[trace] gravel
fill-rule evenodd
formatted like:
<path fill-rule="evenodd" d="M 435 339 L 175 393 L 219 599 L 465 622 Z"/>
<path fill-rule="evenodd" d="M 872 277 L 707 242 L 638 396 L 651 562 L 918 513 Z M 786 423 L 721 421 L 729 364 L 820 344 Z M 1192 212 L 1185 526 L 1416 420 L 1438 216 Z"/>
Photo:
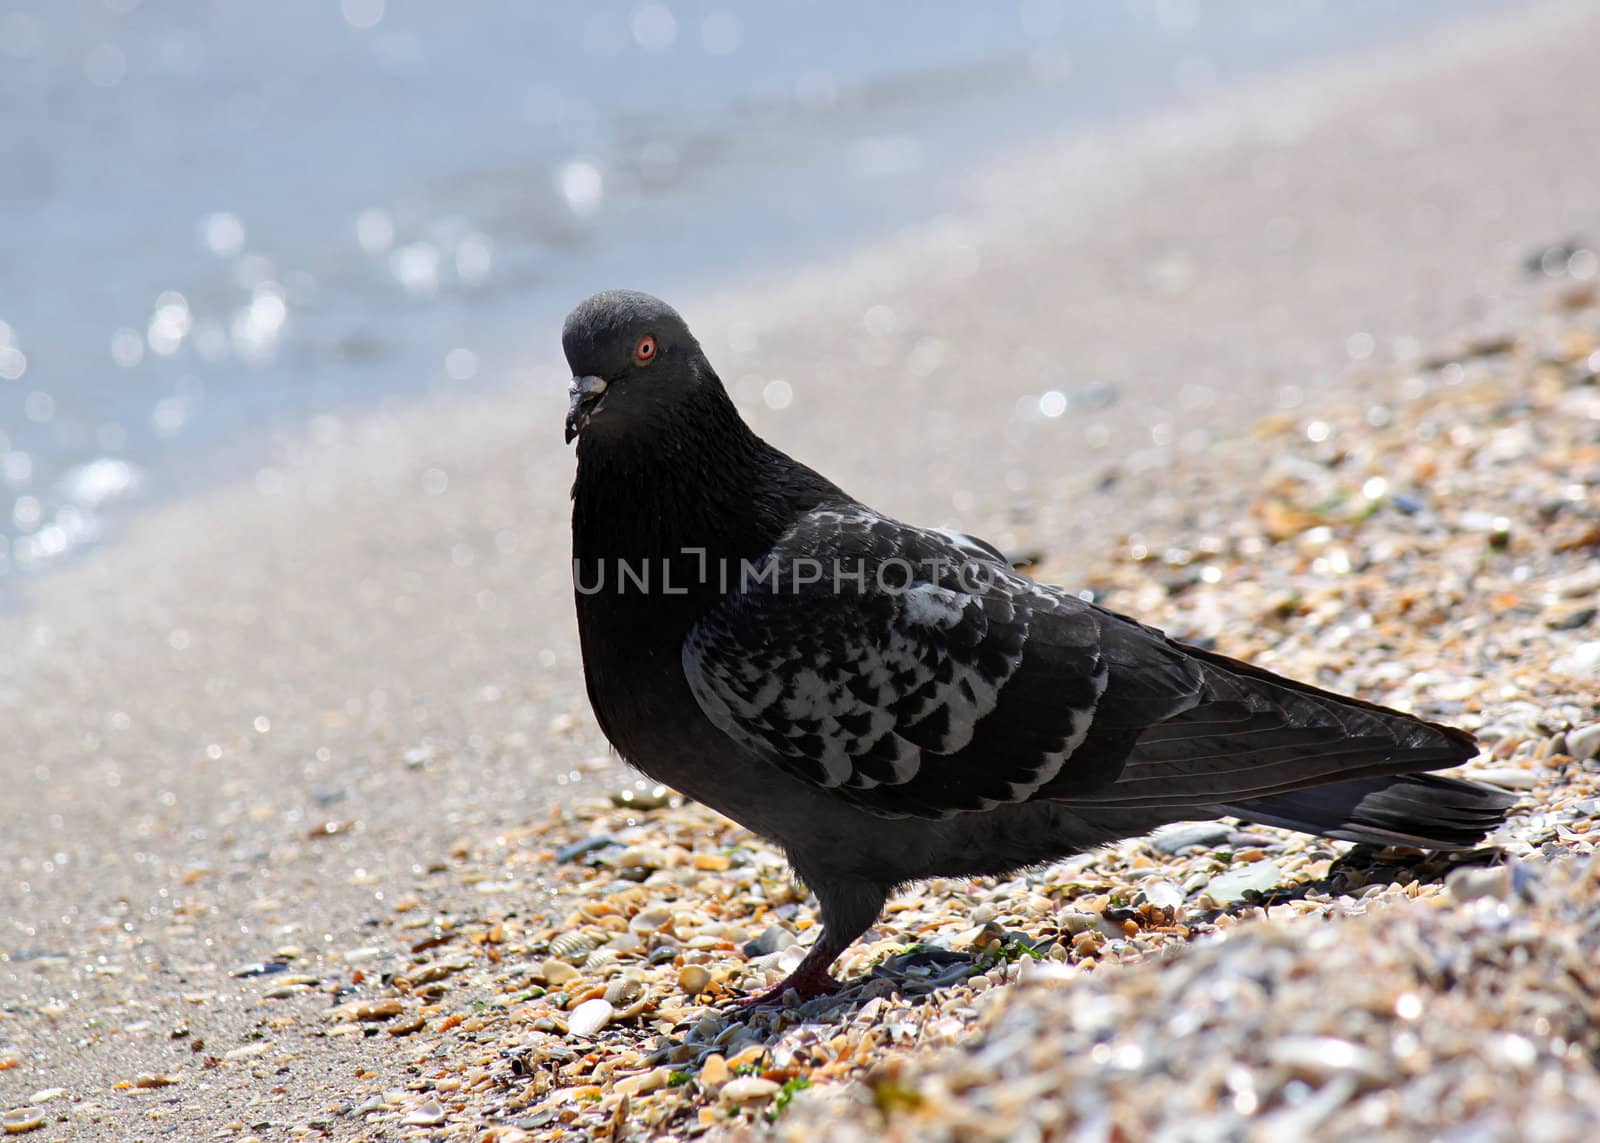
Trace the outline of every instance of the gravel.
<path fill-rule="evenodd" d="M 776 1132 L 783 1139 L 881 1140 L 1134 1139 L 1367 1139 L 1578 1140 L 1591 1137 L 1600 1087 L 1600 1023 L 1593 1001 L 1600 984 L 1600 862 L 1566 860 L 1538 864 L 1513 892 L 1476 898 L 1468 905 L 1394 904 L 1331 926 L 1252 924 L 1204 942 L 1163 963 L 1061 979 L 1020 980 L 972 1040 L 932 1055 L 881 1067 L 843 1096 L 799 1099 Z"/>

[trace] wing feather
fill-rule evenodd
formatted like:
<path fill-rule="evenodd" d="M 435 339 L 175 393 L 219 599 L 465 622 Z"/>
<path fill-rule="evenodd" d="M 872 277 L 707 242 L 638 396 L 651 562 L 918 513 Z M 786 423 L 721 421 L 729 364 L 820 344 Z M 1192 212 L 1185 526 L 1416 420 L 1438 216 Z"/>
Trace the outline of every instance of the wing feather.
<path fill-rule="evenodd" d="M 1171 641 L 1163 633 L 1017 574 L 988 546 L 969 538 L 910 528 L 858 506 L 813 511 L 795 523 L 768 555 L 762 573 L 703 616 L 682 645 L 682 666 L 695 700 L 711 723 L 758 757 L 880 816 L 936 818 L 1039 798 L 1105 808 L 1212 808 L 1344 780 L 1438 768 L 1471 757 L 1471 736 Z M 827 573 L 830 566 L 858 569 L 842 578 Z"/>
<path fill-rule="evenodd" d="M 936 816 L 1026 799 L 1056 774 L 1087 732 L 1107 675 L 1098 655 L 1098 622 L 1081 602 L 1018 576 L 984 544 L 908 527 L 863 509 L 813 511 L 785 535 L 744 590 L 730 596 L 695 626 L 683 645 L 682 663 L 691 690 L 705 715 L 729 736 L 789 772 L 886 816 Z M 828 573 L 830 566 L 853 569 L 842 580 Z"/>

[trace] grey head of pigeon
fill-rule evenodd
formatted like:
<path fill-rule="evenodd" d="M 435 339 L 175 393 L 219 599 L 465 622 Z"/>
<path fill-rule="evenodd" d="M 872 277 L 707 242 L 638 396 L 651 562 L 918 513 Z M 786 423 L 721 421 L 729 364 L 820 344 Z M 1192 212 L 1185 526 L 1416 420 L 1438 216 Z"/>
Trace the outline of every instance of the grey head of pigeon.
<path fill-rule="evenodd" d="M 563 349 L 573 375 L 564 437 L 569 444 L 591 426 L 612 437 L 661 428 L 683 404 L 691 404 L 709 388 L 721 388 L 700 346 L 677 311 L 650 294 L 615 289 L 592 296 L 571 312 L 562 331 Z"/>

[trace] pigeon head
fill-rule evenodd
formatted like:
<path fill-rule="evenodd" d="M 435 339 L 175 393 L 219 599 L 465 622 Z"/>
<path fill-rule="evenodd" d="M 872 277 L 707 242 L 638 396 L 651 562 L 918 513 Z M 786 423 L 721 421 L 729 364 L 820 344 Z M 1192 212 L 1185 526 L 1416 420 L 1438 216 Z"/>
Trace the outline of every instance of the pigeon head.
<path fill-rule="evenodd" d="M 611 436 L 656 423 L 668 412 L 692 403 L 695 394 L 708 386 L 721 388 L 698 343 L 679 314 L 664 302 L 643 292 L 616 290 L 595 294 L 577 306 L 567 318 L 562 333 L 563 350 L 573 373 L 564 435 L 568 443 L 584 432 Z"/>

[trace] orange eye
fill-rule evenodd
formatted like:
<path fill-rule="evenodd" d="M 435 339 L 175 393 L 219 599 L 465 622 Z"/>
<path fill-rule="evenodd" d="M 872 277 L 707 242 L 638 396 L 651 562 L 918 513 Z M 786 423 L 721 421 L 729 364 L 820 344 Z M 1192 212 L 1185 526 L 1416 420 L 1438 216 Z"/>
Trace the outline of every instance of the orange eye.
<path fill-rule="evenodd" d="M 637 364 L 646 364 L 654 358 L 657 348 L 655 338 L 648 334 L 641 338 L 633 354 Z"/>

